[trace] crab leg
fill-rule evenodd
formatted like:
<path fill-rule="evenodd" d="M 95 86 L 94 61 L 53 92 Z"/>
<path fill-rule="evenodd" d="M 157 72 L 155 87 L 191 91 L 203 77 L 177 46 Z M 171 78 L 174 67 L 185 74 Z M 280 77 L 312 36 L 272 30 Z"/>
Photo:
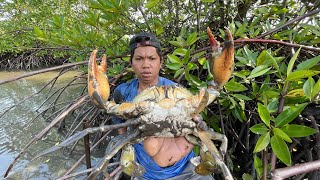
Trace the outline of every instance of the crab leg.
<path fill-rule="evenodd" d="M 196 107 L 194 111 L 191 115 L 193 116 L 193 120 L 197 123 L 196 136 L 198 136 L 202 142 L 208 149 L 214 160 L 207 159 L 203 163 L 198 166 L 198 170 L 205 173 L 210 173 L 206 171 L 211 168 L 214 170 L 214 166 L 217 165 L 220 167 L 226 179 L 231 180 L 233 178 L 228 168 L 223 161 L 223 156 L 226 152 L 227 148 L 227 138 L 223 135 L 215 132 L 208 128 L 202 120 L 201 116 L 199 114 L 205 107 L 211 103 L 220 95 L 219 91 L 224 84 L 228 81 L 231 76 L 233 70 L 234 60 L 234 48 L 232 35 L 230 30 L 226 29 L 228 38 L 228 40 L 224 42 L 224 46 L 221 52 L 219 48 L 220 44 L 214 37 L 210 29 L 207 27 L 207 32 L 209 37 L 209 41 L 213 52 L 213 59 L 211 62 L 211 72 L 214 78 L 209 84 L 207 90 L 204 89 L 200 90 L 199 94 L 192 97 L 193 98 L 188 100 L 192 103 L 194 107 Z M 211 140 L 220 140 L 222 143 L 220 148 L 222 155 L 222 157 L 219 152 Z M 209 164 L 205 165 L 208 161 Z M 210 165 L 209 167 L 206 165 Z"/>
<path fill-rule="evenodd" d="M 233 180 L 233 178 L 228 168 L 224 162 L 219 152 L 216 148 L 214 144 L 212 143 L 211 138 L 212 137 L 216 137 L 218 133 L 216 133 L 212 131 L 211 132 L 207 131 L 198 131 L 198 136 L 208 149 L 211 154 L 214 158 L 216 164 L 220 167 L 225 179 L 228 180 Z M 225 143 L 227 143 L 226 141 Z M 225 146 L 226 148 L 226 145 Z"/>
<path fill-rule="evenodd" d="M 138 163 L 136 161 L 136 157 L 135 153 L 134 148 L 131 144 L 127 144 L 123 150 L 122 151 L 120 162 L 120 163 L 123 168 L 123 172 L 127 174 L 132 177 L 137 177 L 142 176 L 145 172 L 145 168 Z"/>
<path fill-rule="evenodd" d="M 226 166 L 220 153 L 221 152 L 223 156 L 224 155 L 227 149 L 227 138 L 222 134 L 215 132 L 211 129 L 203 130 L 195 129 L 194 136 L 190 135 L 186 136 L 187 140 L 192 143 L 201 147 L 200 155 L 201 157 L 201 161 L 202 161 L 195 169 L 196 173 L 200 174 L 201 175 L 207 175 L 218 172 L 222 171 L 223 174 L 226 180 L 233 180 L 232 174 L 230 172 L 227 166 Z M 222 142 L 220 148 L 220 152 L 216 149 L 215 145 L 213 144 L 212 140 L 218 140 Z"/>
<path fill-rule="evenodd" d="M 108 125 L 97 127 L 92 128 L 88 128 L 73 135 L 68 138 L 59 144 L 48 149 L 44 151 L 36 157 L 33 159 L 35 159 L 49 153 L 53 152 L 69 145 L 79 140 L 85 136 L 85 135 L 100 132 L 105 132 L 109 130 L 117 129 L 119 128 L 126 127 L 139 124 L 140 123 L 140 119 L 135 119 L 133 120 L 129 120 L 123 123 L 114 125 Z"/>
<path fill-rule="evenodd" d="M 98 164 L 91 173 L 88 177 L 88 179 L 96 179 L 96 176 L 99 175 L 100 172 L 105 171 L 105 170 L 107 167 L 111 158 L 116 155 L 117 152 L 129 142 L 133 139 L 137 137 L 140 133 L 138 130 L 136 130 L 132 133 L 133 132 L 128 132 L 124 134 L 118 136 L 114 138 L 110 141 L 106 150 L 106 156 L 103 157 Z M 104 174 L 108 177 L 109 176 L 107 172 Z"/>
<path fill-rule="evenodd" d="M 200 155 L 202 162 L 195 167 L 195 172 L 198 174 L 205 176 L 209 175 L 213 173 L 221 173 L 220 167 L 219 166 L 216 162 L 214 158 L 210 152 L 205 148 L 207 147 L 203 144 L 202 146 L 201 144 Z"/>
<path fill-rule="evenodd" d="M 107 114 L 111 114 L 124 119 L 128 119 L 132 117 L 137 117 L 142 112 L 146 112 L 149 108 L 154 106 L 155 102 L 145 101 L 133 103 L 129 102 L 124 102 L 120 104 L 117 104 L 113 101 L 107 101 L 104 106 L 104 110 L 105 109 Z"/>

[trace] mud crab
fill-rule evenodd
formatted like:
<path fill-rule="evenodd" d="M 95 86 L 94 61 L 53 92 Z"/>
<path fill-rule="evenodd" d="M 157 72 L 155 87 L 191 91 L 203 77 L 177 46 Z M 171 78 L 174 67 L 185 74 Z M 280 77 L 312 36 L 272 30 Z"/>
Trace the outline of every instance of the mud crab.
<path fill-rule="evenodd" d="M 205 122 L 201 120 L 199 113 L 219 96 L 219 90 L 229 79 L 232 72 L 234 61 L 234 50 L 233 39 L 230 31 L 226 29 L 228 39 L 224 43 L 224 47 L 221 52 L 219 42 L 215 40 L 209 27 L 207 30 L 211 47 L 213 52 L 213 60 L 211 70 L 213 73 L 214 80 L 209 83 L 207 89 L 201 89 L 199 93 L 195 95 L 191 94 L 188 90 L 180 86 L 156 86 L 148 88 L 135 97 L 132 102 L 124 102 L 118 105 L 113 101 L 108 101 L 110 90 L 106 73 L 106 56 L 103 56 L 99 67 L 96 62 L 96 49 L 91 54 L 88 66 L 88 93 L 91 98 L 93 103 L 98 107 L 105 110 L 109 114 L 117 116 L 127 120 L 125 123 L 113 125 L 90 128 L 75 134 L 64 141 L 57 148 L 63 147 L 81 138 L 87 134 L 123 127 L 134 126 L 136 127 L 124 134 L 118 136 L 111 140 L 106 150 L 106 155 L 94 169 L 89 176 L 90 180 L 95 177 L 102 171 L 105 171 L 110 159 L 121 149 L 123 150 L 120 161 L 123 171 L 131 176 L 141 176 L 144 172 L 144 168 L 135 161 L 134 150 L 131 144 L 138 143 L 151 136 L 166 137 L 170 137 L 185 136 L 188 141 L 201 147 L 201 163 L 196 167 L 195 171 L 202 175 L 207 175 L 217 171 L 223 172 L 225 179 L 233 179 L 231 174 L 223 161 L 223 156 L 227 149 L 227 138 L 223 135 L 216 132 L 206 126 Z M 220 153 L 211 140 L 216 140 L 221 141 Z M 54 150 L 52 149 L 46 152 Z"/>

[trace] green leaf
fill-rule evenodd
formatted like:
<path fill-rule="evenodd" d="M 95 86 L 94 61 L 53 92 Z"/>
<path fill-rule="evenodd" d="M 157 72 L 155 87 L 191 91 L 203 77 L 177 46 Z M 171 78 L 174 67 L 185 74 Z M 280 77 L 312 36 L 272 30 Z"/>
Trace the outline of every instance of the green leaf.
<path fill-rule="evenodd" d="M 184 72 L 184 68 L 180 68 L 182 69 L 177 70 L 174 75 L 174 78 L 176 78 Z"/>
<path fill-rule="evenodd" d="M 253 152 L 256 153 L 254 152 L 259 152 L 266 148 L 268 145 L 270 141 L 270 132 L 268 132 L 265 134 L 260 136 L 260 137 L 257 142 Z"/>
<path fill-rule="evenodd" d="M 179 41 L 168 41 L 169 43 L 177 47 L 183 47 L 183 43 Z"/>
<path fill-rule="evenodd" d="M 320 80 L 319 78 L 316 84 L 315 84 L 312 91 L 311 97 L 312 101 L 319 92 L 320 90 Z"/>
<path fill-rule="evenodd" d="M 247 90 L 247 88 L 243 85 L 239 83 L 234 81 L 234 79 L 230 80 L 225 86 L 225 87 L 228 91 L 239 92 Z"/>
<path fill-rule="evenodd" d="M 295 53 L 289 62 L 287 70 L 287 78 L 289 76 L 292 70 L 294 64 L 301 49 L 301 46 L 296 53 L 295 51 Z"/>
<path fill-rule="evenodd" d="M 300 80 L 298 79 L 306 78 L 316 75 L 320 73 L 320 71 L 306 70 L 299 70 L 295 71 L 291 73 L 290 74 L 287 78 L 286 80 L 289 81 Z"/>
<path fill-rule="evenodd" d="M 245 65 L 250 66 L 252 65 L 250 64 L 249 64 L 248 60 L 246 58 L 238 56 L 235 55 L 235 58 L 240 62 Z"/>
<path fill-rule="evenodd" d="M 190 50 L 187 50 L 187 51 L 182 61 L 184 63 L 182 64 L 187 64 L 189 62 L 190 56 Z"/>
<path fill-rule="evenodd" d="M 249 46 L 245 46 L 243 49 L 247 59 L 249 60 L 250 64 L 255 64 L 255 61 L 257 57 L 257 53 L 252 52 L 248 47 Z"/>
<path fill-rule="evenodd" d="M 34 27 L 34 31 L 36 35 L 40 38 L 45 38 L 45 34 L 42 30 L 37 27 Z"/>
<path fill-rule="evenodd" d="M 258 93 L 259 92 L 259 88 L 256 82 L 252 82 L 252 92 L 256 97 Z"/>
<path fill-rule="evenodd" d="M 320 55 L 318 56 L 317 56 L 311 59 L 309 59 L 305 61 L 304 61 L 301 63 L 297 65 L 297 70 L 304 70 L 309 69 L 313 67 L 319 63 L 320 61 Z"/>
<path fill-rule="evenodd" d="M 198 80 L 200 79 L 195 76 L 190 74 L 189 75 L 189 70 L 185 69 L 185 78 L 191 83 L 197 86 L 200 86 L 201 84 L 201 80 Z"/>
<path fill-rule="evenodd" d="M 178 70 L 183 66 L 181 64 L 177 63 L 170 63 L 166 64 L 167 67 L 172 70 Z"/>
<path fill-rule="evenodd" d="M 280 129 L 284 132 L 290 137 L 304 137 L 317 133 L 317 130 L 314 129 L 306 126 L 294 124 L 289 124 L 284 126 Z"/>
<path fill-rule="evenodd" d="M 247 24 L 248 23 L 240 24 L 239 22 L 239 26 L 240 25 L 235 34 L 235 36 L 246 37 L 245 33 L 248 31 Z"/>
<path fill-rule="evenodd" d="M 254 167 L 257 173 L 258 177 L 258 179 L 260 179 L 262 175 L 263 171 L 263 165 L 261 160 L 255 155 L 254 158 Z"/>
<path fill-rule="evenodd" d="M 158 5 L 156 4 L 160 1 L 158 0 L 148 0 L 145 6 L 146 8 L 150 9 L 156 5 Z"/>
<path fill-rule="evenodd" d="M 234 108 L 232 112 L 233 116 L 235 116 L 239 121 L 244 122 L 242 121 L 247 121 L 247 118 L 245 114 L 243 108 L 242 110 L 241 106 L 239 106 L 237 102 L 236 102 L 231 98 L 228 99 L 231 101 L 232 101 Z"/>
<path fill-rule="evenodd" d="M 275 124 L 275 127 L 281 127 L 289 123 L 297 117 L 300 113 L 307 105 L 309 103 L 306 103 L 302 104 L 292 107 L 289 108 L 280 113 L 274 120 Z"/>
<path fill-rule="evenodd" d="M 246 70 L 242 70 L 238 72 L 233 72 L 233 76 L 234 75 L 243 79 L 244 79 L 252 72 L 247 70 Z"/>
<path fill-rule="evenodd" d="M 203 51 L 193 54 L 193 58 L 199 58 L 203 57 L 206 53 L 205 51 Z"/>
<path fill-rule="evenodd" d="M 200 0 L 201 2 L 210 3 L 214 3 L 216 1 L 214 0 Z"/>
<path fill-rule="evenodd" d="M 266 65 L 260 65 L 262 66 L 258 66 L 252 70 L 251 74 L 247 77 L 248 79 L 257 77 L 263 75 L 268 72 L 271 68 L 270 66 L 268 69 Z"/>
<path fill-rule="evenodd" d="M 242 175 L 242 179 L 245 180 L 253 180 L 253 177 L 249 174 L 245 173 Z"/>
<path fill-rule="evenodd" d="M 186 41 L 187 45 L 189 46 L 195 43 L 199 38 L 197 38 L 197 32 L 195 32 L 190 35 L 188 37 Z"/>
<path fill-rule="evenodd" d="M 312 91 L 315 83 L 312 77 L 309 77 L 307 81 L 304 83 L 303 88 L 304 93 L 307 98 L 309 98 L 310 102 L 312 99 Z"/>
<path fill-rule="evenodd" d="M 263 104 L 259 103 L 258 104 L 258 112 L 261 119 L 270 129 L 270 121 L 271 117 L 269 112 L 267 108 L 267 106 L 266 108 Z"/>
<path fill-rule="evenodd" d="M 304 95 L 303 89 L 295 89 L 290 91 L 289 91 L 286 96 L 288 98 L 292 98 L 305 96 Z"/>
<path fill-rule="evenodd" d="M 279 104 L 278 98 L 275 98 L 271 100 L 271 101 L 267 106 L 268 110 L 270 113 L 274 113 L 277 112 L 278 108 L 278 102 Z"/>
<path fill-rule="evenodd" d="M 200 65 L 204 65 L 206 62 L 206 58 L 204 56 L 203 58 L 199 58 L 198 61 Z"/>
<path fill-rule="evenodd" d="M 264 125 L 266 124 L 262 123 L 258 123 L 260 124 L 257 124 L 251 127 L 250 129 L 253 133 L 258 134 L 262 134 L 260 135 L 266 134 L 269 130 L 269 128 Z"/>
<path fill-rule="evenodd" d="M 197 77 L 193 75 L 190 74 L 190 78 L 191 82 L 197 86 L 200 86 L 201 84 L 201 80 Z"/>
<path fill-rule="evenodd" d="M 273 151 L 278 158 L 284 163 L 288 166 L 292 165 L 291 164 L 291 156 L 287 145 L 282 138 L 276 135 L 275 135 L 271 138 L 271 142 L 270 143 Z"/>
<path fill-rule="evenodd" d="M 187 65 L 187 69 L 190 70 L 194 70 L 199 68 L 195 63 L 191 62 L 190 61 Z"/>
<path fill-rule="evenodd" d="M 241 94 L 231 94 L 232 96 L 240 100 L 244 100 L 248 101 L 253 100 L 249 97 Z"/>
<path fill-rule="evenodd" d="M 172 53 L 175 55 L 185 56 L 186 52 L 187 54 L 187 49 L 183 48 L 178 48 Z"/>
<path fill-rule="evenodd" d="M 263 93 L 261 94 L 265 94 L 269 99 L 270 97 L 270 99 L 279 97 L 279 92 L 274 91 L 270 90 L 266 90 L 261 92 Z"/>
<path fill-rule="evenodd" d="M 272 130 L 274 134 L 279 136 L 280 137 L 284 140 L 290 143 L 292 142 L 291 138 L 284 132 L 280 129 L 278 128 L 273 128 Z"/>
<path fill-rule="evenodd" d="M 267 55 L 267 50 L 263 50 L 259 55 L 256 60 L 256 65 L 258 66 L 263 65 L 264 62 L 268 60 Z"/>
<path fill-rule="evenodd" d="M 269 57 L 277 71 L 280 75 L 282 77 L 280 72 L 281 72 L 279 68 L 279 66 L 275 58 L 268 52 L 267 53 L 268 58 Z"/>
<path fill-rule="evenodd" d="M 183 64 L 181 60 L 179 60 L 181 59 L 176 56 L 172 54 L 170 54 L 168 55 L 167 56 L 170 61 L 170 62 L 175 63 Z"/>

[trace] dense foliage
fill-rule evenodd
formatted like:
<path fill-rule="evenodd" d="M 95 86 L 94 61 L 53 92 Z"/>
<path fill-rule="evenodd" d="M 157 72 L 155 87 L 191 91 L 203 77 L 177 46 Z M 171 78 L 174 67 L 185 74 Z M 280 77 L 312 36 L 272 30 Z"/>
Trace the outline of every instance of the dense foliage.
<path fill-rule="evenodd" d="M 229 138 L 229 151 L 226 160 L 235 177 L 247 179 L 270 176 L 270 164 L 272 169 L 320 159 L 319 125 L 320 115 L 318 108 L 320 85 L 319 75 L 320 29 L 319 1 L 251 1 L 191 0 L 187 1 L 177 0 L 170 1 L 156 0 L 113 0 L 83 1 L 5 1 L 1 3 L 0 28 L 0 54 L 2 67 L 8 67 L 8 61 L 16 60 L 25 61 L 30 54 L 40 57 L 51 57 L 51 61 L 63 57 L 72 62 L 83 61 L 87 59 L 89 52 L 96 48 L 109 56 L 108 75 L 111 77 L 131 70 L 127 68 L 128 60 L 127 54 L 129 37 L 140 31 L 149 31 L 155 33 L 162 42 L 165 60 L 162 75 L 181 83 L 196 93 L 212 77 L 207 72 L 209 53 L 206 28 L 210 27 L 222 43 L 224 35 L 224 27 L 229 27 L 236 41 L 237 49 L 235 56 L 236 64 L 232 79 L 227 83 L 217 104 L 212 105 L 201 114 L 207 122 L 217 131 L 222 132 Z M 131 78 L 133 73 L 128 73 L 122 80 Z M 308 174 L 310 179 L 317 174 Z M 272 161 L 276 157 L 280 160 Z"/>

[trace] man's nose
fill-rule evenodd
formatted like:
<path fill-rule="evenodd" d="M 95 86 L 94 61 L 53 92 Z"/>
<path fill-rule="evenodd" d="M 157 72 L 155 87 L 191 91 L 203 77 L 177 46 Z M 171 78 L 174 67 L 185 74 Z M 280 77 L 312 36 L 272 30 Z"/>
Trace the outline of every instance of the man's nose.
<path fill-rule="evenodd" d="M 150 67 L 150 63 L 146 57 L 143 61 L 142 66 L 144 68 Z"/>

